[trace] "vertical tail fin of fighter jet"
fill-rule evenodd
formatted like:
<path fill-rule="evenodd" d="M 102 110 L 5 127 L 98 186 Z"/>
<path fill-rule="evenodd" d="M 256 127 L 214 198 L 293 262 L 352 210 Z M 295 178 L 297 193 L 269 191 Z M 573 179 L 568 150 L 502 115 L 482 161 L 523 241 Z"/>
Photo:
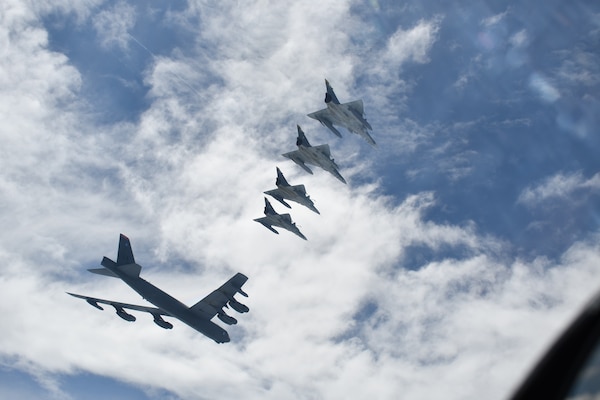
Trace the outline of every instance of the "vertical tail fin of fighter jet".
<path fill-rule="evenodd" d="M 290 186 L 281 171 L 277 166 L 276 168 L 277 174 L 276 185 L 279 186 Z"/>
<path fill-rule="evenodd" d="M 264 198 L 265 202 L 264 214 L 267 215 L 275 215 L 277 214 L 272 206 L 266 197 Z"/>
<path fill-rule="evenodd" d="M 296 141 L 297 146 L 301 146 L 300 145 L 307 147 L 311 147 L 311 146 L 306 137 L 303 131 L 299 125 L 297 125 L 298 134 L 297 143 Z"/>
<path fill-rule="evenodd" d="M 101 265 L 105 268 L 89 269 L 90 272 L 102 275 L 114 277 L 118 277 L 118 275 L 113 271 L 117 269 L 127 275 L 134 277 L 139 277 L 141 270 L 141 266 L 137 265 L 134 258 L 129 238 L 121 233 L 119 243 L 118 254 L 116 263 L 112 260 L 106 257 L 103 258 Z"/>
<path fill-rule="evenodd" d="M 340 104 L 340 103 L 335 94 L 327 79 L 325 79 L 326 86 L 325 103 L 329 103 L 332 102 L 335 104 Z"/>

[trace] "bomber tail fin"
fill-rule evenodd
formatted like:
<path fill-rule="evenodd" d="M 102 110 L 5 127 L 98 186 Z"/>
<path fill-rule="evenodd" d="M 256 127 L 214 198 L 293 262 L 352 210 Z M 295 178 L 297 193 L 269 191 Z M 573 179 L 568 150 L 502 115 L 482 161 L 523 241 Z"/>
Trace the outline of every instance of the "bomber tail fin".
<path fill-rule="evenodd" d="M 119 247 L 118 249 L 117 266 L 120 266 L 130 264 L 135 264 L 135 260 L 133 254 L 129 238 L 121 233 L 120 236 Z"/>
<path fill-rule="evenodd" d="M 104 268 L 89 269 L 90 272 L 102 275 L 114 277 L 119 277 L 114 271 L 118 269 L 118 270 L 123 272 L 127 275 L 134 277 L 139 277 L 142 267 L 135 263 L 130 241 L 125 235 L 121 234 L 119 243 L 118 254 L 116 263 L 112 260 L 104 256 L 101 264 Z"/>

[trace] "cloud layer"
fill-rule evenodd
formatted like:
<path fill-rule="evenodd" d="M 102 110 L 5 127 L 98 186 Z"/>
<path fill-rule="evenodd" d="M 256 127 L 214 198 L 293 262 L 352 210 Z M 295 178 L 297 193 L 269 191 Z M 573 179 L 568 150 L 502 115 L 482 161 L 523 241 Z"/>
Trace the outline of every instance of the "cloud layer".
<path fill-rule="evenodd" d="M 441 177 L 476 153 L 454 153 L 456 142 L 435 142 L 440 125 L 403 118 L 408 96 L 416 91 L 417 80 L 404 78 L 403 70 L 430 64 L 446 18 L 435 14 L 381 31 L 366 17 L 376 11 L 337 1 L 292 3 L 190 2 L 185 10 L 133 6 L 125 3 L 76 5 L 69 2 L 35 8 L 16 1 L 2 4 L 0 76 L 1 148 L 0 202 L 4 228 L 0 242 L 0 312 L 8 319 L 0 339 L 0 366 L 32 374 L 52 398 L 72 398 L 59 382 L 82 372 L 110 377 L 140 387 L 151 398 L 168 394 L 180 398 L 398 398 L 504 398 L 551 339 L 597 286 L 598 238 L 592 233 L 570 243 L 559 258 L 514 256 L 514 245 L 467 218 L 457 223 L 434 218 L 435 210 L 445 206 L 439 193 L 416 186 L 393 192 L 374 167 L 417 152 L 424 146 L 448 160 Z M 141 314 L 135 324 L 127 324 L 109 311 L 102 313 L 64 295 L 65 290 L 137 304 L 143 301 L 120 281 L 86 274 L 105 255 L 114 259 L 119 232 L 129 235 L 144 277 L 190 306 L 238 271 L 250 276 L 245 287 L 251 312 L 238 317 L 239 324 L 228 328 L 233 342 L 219 346 L 176 321 L 173 331 L 161 330 Z M 136 86 L 112 79 L 106 93 L 144 88 L 144 107 L 132 106 L 127 119 L 103 114 L 87 80 L 105 77 L 51 40 L 62 24 L 92 36 L 98 60 L 113 59 L 135 72 Z M 251 220 L 262 215 L 263 191 L 273 187 L 277 165 L 293 184 L 304 184 L 322 215 L 295 206 L 290 213 L 308 239 L 307 243 L 283 230 L 278 237 Z M 363 98 L 380 150 L 374 150 L 350 132 L 341 141 L 304 115 L 323 107 L 324 77 L 329 79 L 342 102 Z M 322 170 L 309 177 L 280 155 L 295 148 L 295 123 L 303 126 L 312 144 L 328 143 L 349 184 L 343 185 Z M 585 189 L 597 190 L 597 175 L 562 174 L 525 188 L 514 202 L 532 206 Z M 149 21 L 159 31 L 174 34 L 171 47 L 146 40 Z M 485 25 L 499 26 L 509 11 L 488 14 Z M 453 175 L 457 181 L 474 173 L 468 165 Z M 479 123 L 455 125 L 457 133 Z M 43 25 L 52 15 L 55 27 Z"/>

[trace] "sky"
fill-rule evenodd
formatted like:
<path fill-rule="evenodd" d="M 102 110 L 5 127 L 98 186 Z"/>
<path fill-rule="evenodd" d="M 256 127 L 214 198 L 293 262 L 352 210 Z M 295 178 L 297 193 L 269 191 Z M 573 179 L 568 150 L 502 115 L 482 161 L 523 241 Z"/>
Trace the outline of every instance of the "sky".
<path fill-rule="evenodd" d="M 600 286 L 600 53 L 600 5 L 593 1 L 478 2 L 294 1 L 36 1 L 8 0 L 0 3 L 0 221 L 0 311 L 4 320 L 0 337 L 0 397 L 28 399 L 335 399 L 340 398 L 505 399 Z M 172 330 L 161 329 L 141 312 L 134 323 L 123 321 L 107 308 L 103 313 L 64 293 L 71 292 L 137 304 L 147 304 L 121 281 L 87 273 L 105 257 L 116 258 L 119 233 L 128 235 L 144 278 L 191 306 L 239 271 L 250 277 L 244 287 L 250 311 L 227 328 L 232 342 L 219 345 L 176 320 Z M 252 220 L 262 216 L 265 191 L 274 188 L 278 166 L 291 184 L 304 184 L 321 215 L 295 204 L 290 211 L 273 200 L 277 212 L 289 212 L 308 241 L 283 230 L 277 236 Z M 344 130 L 341 140 L 306 114 L 322 109 L 327 78 L 342 103 L 362 99 L 377 147 Z M 347 185 L 322 170 L 309 175 L 280 154 L 294 150 L 298 123 L 313 146 L 328 143 Z"/>

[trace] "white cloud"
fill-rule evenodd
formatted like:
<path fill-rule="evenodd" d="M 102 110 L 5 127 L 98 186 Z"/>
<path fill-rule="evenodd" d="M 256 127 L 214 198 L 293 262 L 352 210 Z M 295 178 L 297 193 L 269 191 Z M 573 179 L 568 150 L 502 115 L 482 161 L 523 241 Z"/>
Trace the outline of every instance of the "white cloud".
<path fill-rule="evenodd" d="M 486 18 L 481 21 L 481 25 L 485 26 L 486 27 L 490 27 L 496 25 L 502 21 L 508 14 L 510 10 L 509 6 L 504 12 L 496 14 L 490 17 Z"/>
<path fill-rule="evenodd" d="M 385 56 L 385 60 L 398 66 L 407 60 L 409 60 L 420 63 L 425 63 L 429 61 L 428 54 L 431 47 L 435 41 L 441 20 L 442 19 L 438 18 L 431 21 L 419 21 L 416 26 L 409 30 L 398 29 L 389 39 Z"/>
<path fill-rule="evenodd" d="M 82 77 L 65 56 L 48 50 L 46 34 L 30 14 L 0 25 L 9 39 L 0 66 L 18 79 L 6 79 L 0 88 L 0 109 L 6 110 L 1 130 L 3 170 L 0 182 L 0 203 L 6 209 L 0 241 L 0 312 L 10 318 L 0 337 L 0 356 L 5 364 L 42 377 L 83 371 L 112 377 L 146 388 L 162 387 L 184 398 L 397 398 L 399 392 L 411 398 L 488 398 L 505 394 L 538 352 L 592 289 L 598 250 L 594 241 L 573 246 L 560 262 L 505 260 L 505 245 L 470 223 L 460 226 L 427 221 L 426 214 L 436 201 L 434 192 L 415 193 L 401 200 L 383 196 L 377 182 L 359 184 L 357 177 L 367 176 L 374 150 L 363 152 L 359 138 L 348 133 L 341 142 L 304 116 L 322 106 L 324 76 L 336 82 L 339 97 L 352 99 L 352 80 L 366 62 L 354 54 L 352 37 L 363 25 L 345 3 L 316 1 L 272 6 L 227 2 L 194 4 L 173 21 L 198 21 L 197 46 L 189 53 L 155 57 L 144 74 L 151 104 L 135 122 L 96 126 L 78 92 Z M 233 342 L 219 346 L 176 321 L 173 331 L 160 330 L 145 314 L 134 324 L 125 323 L 108 310 L 102 313 L 64 294 L 65 290 L 138 303 L 139 297 L 118 280 L 85 274 L 85 268 L 96 266 L 103 255 L 114 257 L 118 232 L 128 233 L 145 278 L 191 305 L 238 270 L 247 274 L 250 312 L 239 317 L 239 325 L 229 328 Z M 262 191 L 272 188 L 278 164 L 292 183 L 304 183 L 322 215 L 295 206 L 291 213 L 309 239 L 307 243 L 284 231 L 278 237 L 251 220 L 262 213 Z M 397 79 L 398 67 L 406 61 L 426 62 L 440 23 L 436 18 L 393 33 L 371 72 L 382 86 Z M 343 185 L 321 170 L 309 177 L 279 155 L 294 146 L 296 122 L 304 125 L 313 145 L 328 142 L 350 185 Z M 413 272 L 403 268 L 407 248 L 419 245 L 437 255 L 449 249 L 464 249 L 462 258 L 436 260 Z M 131 8 L 119 2 L 124 11 L 113 27 L 104 14 L 96 17 L 106 45 L 125 47 Z M 397 140 L 409 152 L 423 133 L 415 122 L 406 120 L 406 137 Z M 62 395 L 51 379 L 47 387 Z"/>
<path fill-rule="evenodd" d="M 103 47 L 107 49 L 114 47 L 123 50 L 128 50 L 131 37 L 129 33 L 135 25 L 136 19 L 136 11 L 134 7 L 123 1 L 115 3 L 110 9 L 101 11 L 93 17 L 93 25 L 99 37 L 100 42 Z"/>
<path fill-rule="evenodd" d="M 561 96 L 559 91 L 546 76 L 537 72 L 531 74 L 529 81 L 529 85 L 532 90 L 539 96 L 542 101 L 549 103 L 553 103 L 557 101 Z"/>
<path fill-rule="evenodd" d="M 521 30 L 510 37 L 509 42 L 515 47 L 521 47 L 525 46 L 528 42 L 529 38 L 528 38 L 527 30 L 523 29 Z"/>
<path fill-rule="evenodd" d="M 523 190 L 519 196 L 517 202 L 530 207 L 533 207 L 547 201 L 561 199 L 563 200 L 571 198 L 576 192 L 584 190 L 594 192 L 600 190 L 600 173 L 595 174 L 587 180 L 580 171 L 572 173 L 566 174 L 561 172 L 553 176 L 547 178 L 539 184 L 530 186 Z"/>
<path fill-rule="evenodd" d="M 561 52 L 561 57 L 563 60 L 557 71 L 557 76 L 562 82 L 566 83 L 565 87 L 572 88 L 574 84 L 585 87 L 587 91 L 600 83 L 600 67 L 598 67 L 599 58 L 597 54 L 579 49 L 575 48 L 568 51 Z"/>

